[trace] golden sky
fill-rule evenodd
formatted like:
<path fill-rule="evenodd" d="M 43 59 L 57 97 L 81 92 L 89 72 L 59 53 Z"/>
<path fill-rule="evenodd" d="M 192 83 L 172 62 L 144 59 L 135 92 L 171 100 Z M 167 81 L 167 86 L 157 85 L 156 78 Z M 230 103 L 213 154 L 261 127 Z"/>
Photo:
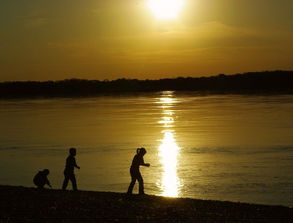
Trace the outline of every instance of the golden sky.
<path fill-rule="evenodd" d="M 169 19 L 161 19 L 152 12 L 147 0 L 0 0 L 0 81 L 15 80 L 58 80 L 67 78 L 106 79 L 126 78 L 153 79 L 182 76 L 200 76 L 224 73 L 229 74 L 241 72 L 283 69 L 288 70 L 293 69 L 293 0 L 183 0 L 182 7 L 177 17 Z M 163 5 L 163 10 L 168 7 Z"/>

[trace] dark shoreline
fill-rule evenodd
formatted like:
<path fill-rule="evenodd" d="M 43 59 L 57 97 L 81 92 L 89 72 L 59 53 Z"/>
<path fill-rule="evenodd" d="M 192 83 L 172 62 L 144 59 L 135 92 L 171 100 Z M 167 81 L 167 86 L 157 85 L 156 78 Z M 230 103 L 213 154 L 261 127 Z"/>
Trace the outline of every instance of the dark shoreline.
<path fill-rule="evenodd" d="M 69 79 L 58 81 L 20 81 L 0 82 L 0 99 L 43 98 L 70 98 L 91 97 L 103 95 L 115 95 L 131 93 L 134 94 L 149 92 L 171 91 L 182 92 L 191 91 L 196 92 L 200 95 L 215 94 L 251 94 L 255 95 L 262 94 L 293 94 L 293 71 L 267 71 L 263 72 L 254 72 L 230 75 L 220 74 L 215 76 L 205 77 L 186 77 L 170 78 L 155 80 L 148 80 L 128 79 L 124 78 L 115 80 L 103 80 Z"/>
<path fill-rule="evenodd" d="M 221 222 L 238 223 L 242 222 L 261 223 L 274 222 L 283 223 L 293 223 L 293 208 L 282 206 L 257 205 L 255 204 L 239 203 L 223 201 L 216 201 L 181 198 L 168 198 L 149 195 L 144 196 L 134 195 L 130 197 L 123 193 L 105 192 L 80 191 L 42 190 L 31 188 L 12 186 L 0 186 L 0 223 L 9 222 L 68 222 L 72 223 L 79 222 L 177 222 L 219 223 Z"/>

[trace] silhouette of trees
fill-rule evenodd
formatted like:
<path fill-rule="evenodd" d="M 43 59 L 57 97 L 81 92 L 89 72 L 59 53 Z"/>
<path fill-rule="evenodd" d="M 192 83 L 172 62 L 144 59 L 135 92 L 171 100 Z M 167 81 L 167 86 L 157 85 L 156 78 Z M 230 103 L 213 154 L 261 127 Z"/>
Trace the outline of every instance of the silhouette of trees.
<path fill-rule="evenodd" d="M 74 79 L 68 79 L 60 81 L 46 81 L 42 82 L 34 81 L 26 81 L 4 82 L 0 82 L 0 98 L 45 97 L 79 97 L 92 96 L 107 93 L 140 92 L 172 90 L 179 91 L 203 91 L 211 93 L 286 93 L 290 94 L 293 93 L 293 71 L 267 71 L 263 72 L 254 72 L 230 75 L 220 74 L 216 76 L 206 77 L 180 77 L 172 79 L 147 80 L 129 79 L 106 80 L 102 81 L 96 80 Z"/>

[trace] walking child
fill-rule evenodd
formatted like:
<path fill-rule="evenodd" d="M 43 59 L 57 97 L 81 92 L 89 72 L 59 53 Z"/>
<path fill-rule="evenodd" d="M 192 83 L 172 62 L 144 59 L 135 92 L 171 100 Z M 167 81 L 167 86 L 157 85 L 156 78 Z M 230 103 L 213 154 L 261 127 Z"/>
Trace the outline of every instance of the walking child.
<path fill-rule="evenodd" d="M 76 168 L 80 169 L 80 168 L 76 163 L 75 157 L 76 155 L 76 149 L 74 148 L 70 148 L 69 151 L 69 155 L 66 160 L 66 163 L 64 171 L 64 180 L 62 188 L 62 190 L 66 190 L 66 188 L 68 184 L 69 180 L 71 181 L 73 190 L 77 191 L 77 185 L 75 176 L 74 172 L 74 168 Z"/>
<path fill-rule="evenodd" d="M 137 150 L 137 154 L 134 156 L 131 167 L 130 168 L 131 182 L 128 189 L 127 194 L 132 194 L 133 188 L 135 184 L 136 180 L 138 180 L 139 184 L 139 194 L 144 194 L 144 190 L 143 179 L 140 172 L 139 167 L 140 165 L 148 167 L 151 165 L 148 163 L 144 163 L 144 161 L 143 157 L 146 153 L 146 152 L 145 148 L 138 148 Z"/>

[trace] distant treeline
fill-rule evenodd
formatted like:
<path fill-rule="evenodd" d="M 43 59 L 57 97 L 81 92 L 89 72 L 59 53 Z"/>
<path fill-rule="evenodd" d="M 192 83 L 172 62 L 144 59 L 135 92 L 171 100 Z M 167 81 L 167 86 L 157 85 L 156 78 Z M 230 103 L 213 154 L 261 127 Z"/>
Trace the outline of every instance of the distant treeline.
<path fill-rule="evenodd" d="M 172 79 L 148 80 L 127 79 L 107 80 L 102 81 L 96 80 L 72 79 L 68 79 L 60 81 L 46 81 L 42 82 L 32 81 L 2 82 L 0 84 L 0 98 L 6 98 L 29 97 L 76 97 L 91 96 L 108 93 L 141 92 L 164 91 L 168 90 L 177 91 L 195 91 L 211 93 L 236 93 L 245 94 L 252 93 L 256 94 L 261 93 L 280 93 L 293 94 L 293 71 L 267 71 L 265 72 L 254 72 L 230 75 L 220 74 L 216 76 L 206 77 L 200 77 L 196 78 L 192 77 L 180 77 Z"/>

